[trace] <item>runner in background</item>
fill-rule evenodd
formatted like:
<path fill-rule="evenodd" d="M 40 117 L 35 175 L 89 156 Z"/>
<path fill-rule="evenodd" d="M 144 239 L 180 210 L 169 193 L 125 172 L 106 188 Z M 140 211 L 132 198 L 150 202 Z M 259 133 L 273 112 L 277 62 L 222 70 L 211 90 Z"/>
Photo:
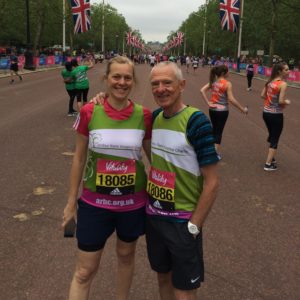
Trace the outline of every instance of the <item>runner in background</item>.
<path fill-rule="evenodd" d="M 65 68 L 61 73 L 62 76 L 64 81 L 66 90 L 69 96 L 68 116 L 73 116 L 77 114 L 77 112 L 73 107 L 74 100 L 77 94 L 77 92 L 75 88 L 75 84 L 72 72 L 73 67 L 72 66 L 71 62 L 66 62 L 65 64 Z"/>
<path fill-rule="evenodd" d="M 78 112 L 80 111 L 81 107 L 87 103 L 87 99 L 89 88 L 89 81 L 87 75 L 87 71 L 92 68 L 94 64 L 92 60 L 85 60 L 83 65 L 78 65 L 78 63 L 76 59 L 72 59 L 71 63 L 74 68 L 72 72 L 73 74 L 73 79 L 75 82 L 75 88 L 77 92 L 77 108 Z"/>
<path fill-rule="evenodd" d="M 229 114 L 229 103 L 236 107 L 238 109 L 244 114 L 248 114 L 248 108 L 241 105 L 235 98 L 233 94 L 231 82 L 227 80 L 229 74 L 227 66 L 223 65 L 217 65 L 211 69 L 210 73 L 209 82 L 200 89 L 202 96 L 206 103 L 209 107 L 209 113 L 213 128 L 213 133 L 215 140 L 215 146 L 220 158 L 220 147 L 222 138 L 222 134 Z M 211 95 L 210 99 L 208 99 L 207 94 L 210 89 Z"/>
<path fill-rule="evenodd" d="M 14 75 L 18 76 L 20 81 L 24 80 L 23 79 L 22 76 L 18 74 L 19 69 L 18 68 L 18 57 L 12 51 L 12 54 L 10 56 L 10 84 L 12 84 L 14 83 L 14 79 L 13 77 Z"/>
<path fill-rule="evenodd" d="M 198 58 L 195 56 L 192 58 L 192 63 L 194 74 L 195 74 L 199 64 Z"/>
<path fill-rule="evenodd" d="M 277 163 L 275 157 L 277 150 L 279 139 L 283 129 L 283 125 L 284 119 L 283 114 L 283 110 L 285 106 L 291 104 L 290 100 L 286 99 L 287 83 L 283 80 L 287 78 L 289 73 L 289 66 L 285 63 L 278 63 L 273 66 L 272 72 L 270 77 L 262 91 L 261 96 L 264 100 L 263 119 L 265 123 L 268 130 L 269 135 L 267 140 L 269 144 L 269 147 L 266 162 L 264 166 L 264 171 L 272 171 L 277 170 Z"/>
<path fill-rule="evenodd" d="M 77 131 L 76 148 L 70 175 L 70 186 L 67 204 L 64 210 L 62 227 L 64 227 L 73 219 L 77 220 L 77 229 L 78 251 L 76 268 L 71 285 L 69 299 L 88 299 L 91 284 L 97 272 L 106 241 L 115 231 L 117 237 L 116 248 L 118 263 L 118 268 L 116 276 L 117 284 L 116 299 L 128 299 L 129 292 L 134 272 L 134 260 L 137 241 L 140 235 L 144 234 L 145 228 L 145 207 L 147 198 L 146 189 L 146 175 L 144 166 L 142 162 L 142 147 L 150 158 L 151 132 L 152 115 L 150 111 L 135 103 L 128 98 L 136 80 L 133 63 L 127 57 L 117 56 L 108 62 L 105 77 L 108 96 L 104 100 L 103 106 L 90 103 L 82 107 L 80 114 L 74 126 Z M 79 201 L 77 197 L 83 177 L 83 188 Z"/>
<path fill-rule="evenodd" d="M 186 72 L 189 73 L 190 63 L 191 65 L 191 60 L 189 56 L 187 55 L 185 59 L 186 67 Z"/>
<path fill-rule="evenodd" d="M 246 73 L 248 86 L 247 91 L 251 91 L 252 89 L 252 81 L 254 74 L 254 67 L 250 59 L 249 62 L 246 67 Z"/>

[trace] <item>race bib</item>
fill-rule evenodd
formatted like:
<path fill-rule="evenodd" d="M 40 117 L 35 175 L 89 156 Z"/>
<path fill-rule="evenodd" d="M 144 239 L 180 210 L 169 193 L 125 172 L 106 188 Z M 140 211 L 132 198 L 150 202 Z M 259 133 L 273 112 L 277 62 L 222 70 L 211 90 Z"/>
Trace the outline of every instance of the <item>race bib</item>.
<path fill-rule="evenodd" d="M 171 211 L 175 210 L 175 182 L 176 174 L 172 172 L 168 172 L 159 170 L 151 167 L 149 174 L 147 185 L 147 191 L 150 196 L 150 202 L 152 206 L 158 209 L 166 210 L 167 211 Z"/>
<path fill-rule="evenodd" d="M 119 196 L 124 195 L 133 194 L 135 190 L 136 174 L 135 160 L 118 161 L 99 159 L 97 162 L 96 187 L 96 191 L 99 193 L 104 194 L 115 196 Z"/>

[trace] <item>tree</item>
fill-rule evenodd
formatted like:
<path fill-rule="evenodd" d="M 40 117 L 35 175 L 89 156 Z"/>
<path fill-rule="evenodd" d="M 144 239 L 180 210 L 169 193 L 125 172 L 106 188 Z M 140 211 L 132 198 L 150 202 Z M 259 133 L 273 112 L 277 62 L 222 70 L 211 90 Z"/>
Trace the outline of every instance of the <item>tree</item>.
<path fill-rule="evenodd" d="M 300 9 L 299 0 L 267 0 L 263 1 L 259 0 L 244 0 L 244 16 L 242 42 L 242 50 L 249 50 L 250 56 L 256 56 L 257 50 L 262 50 L 271 57 L 276 54 L 285 59 L 292 57 L 296 59 L 300 59 Z M 219 55 L 235 57 L 237 52 L 238 34 L 222 30 L 219 17 L 219 0 L 209 0 L 207 7 L 206 48 L 205 52 L 209 55 Z M 186 32 L 187 46 L 187 53 L 198 54 L 200 45 L 203 40 L 205 6 L 203 5 L 194 13 L 190 14 L 188 18 L 181 24 L 178 30 Z"/>

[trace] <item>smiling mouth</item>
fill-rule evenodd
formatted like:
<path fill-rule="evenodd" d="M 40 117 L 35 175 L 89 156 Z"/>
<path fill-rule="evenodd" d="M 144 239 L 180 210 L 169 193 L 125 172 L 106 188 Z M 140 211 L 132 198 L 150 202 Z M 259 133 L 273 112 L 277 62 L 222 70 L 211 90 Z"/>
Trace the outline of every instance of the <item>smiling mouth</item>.
<path fill-rule="evenodd" d="M 128 91 L 128 88 L 116 88 L 115 90 L 120 92 L 124 92 Z"/>

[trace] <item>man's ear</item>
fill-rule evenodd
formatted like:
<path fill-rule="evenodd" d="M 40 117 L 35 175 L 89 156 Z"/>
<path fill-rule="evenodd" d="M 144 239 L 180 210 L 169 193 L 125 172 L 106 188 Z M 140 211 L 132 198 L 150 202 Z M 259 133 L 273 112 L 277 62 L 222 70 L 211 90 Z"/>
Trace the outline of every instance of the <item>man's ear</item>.
<path fill-rule="evenodd" d="M 186 80 L 184 78 L 182 81 L 181 79 L 179 86 L 180 84 L 180 88 L 181 92 L 183 92 L 185 88 L 186 84 Z"/>

